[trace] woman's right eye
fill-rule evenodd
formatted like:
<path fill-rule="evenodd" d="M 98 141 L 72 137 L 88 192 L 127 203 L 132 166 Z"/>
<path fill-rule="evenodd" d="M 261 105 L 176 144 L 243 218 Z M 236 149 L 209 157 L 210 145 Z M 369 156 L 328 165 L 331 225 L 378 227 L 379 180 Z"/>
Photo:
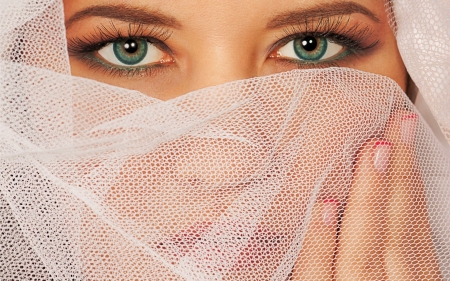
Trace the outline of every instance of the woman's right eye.
<path fill-rule="evenodd" d="M 168 55 L 146 39 L 138 39 L 128 38 L 119 40 L 109 43 L 97 51 L 98 53 L 104 60 L 113 65 L 131 67 L 141 66 L 167 62 L 167 57 Z"/>

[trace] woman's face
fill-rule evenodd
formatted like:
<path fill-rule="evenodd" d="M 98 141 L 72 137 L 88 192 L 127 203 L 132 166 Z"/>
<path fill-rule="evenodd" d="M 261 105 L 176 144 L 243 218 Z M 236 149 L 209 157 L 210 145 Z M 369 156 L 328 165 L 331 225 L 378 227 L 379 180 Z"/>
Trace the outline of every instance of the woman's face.
<path fill-rule="evenodd" d="M 159 0 L 71 0 L 64 1 L 70 60 L 73 75 L 90 78 L 109 84 L 140 91 L 158 99 L 167 100 L 197 89 L 235 80 L 272 74 L 299 68 L 305 69 L 335 66 L 346 67 L 384 75 L 394 79 L 405 91 L 407 74 L 399 54 L 394 36 L 388 23 L 384 0 L 293 0 L 229 0 L 225 1 L 209 0 L 179 0 L 175 1 Z"/>
<path fill-rule="evenodd" d="M 388 23 L 383 0 L 225 0 L 173 0 L 66 0 L 65 4 L 66 24 L 72 74 L 139 91 L 159 99 L 167 100 L 197 89 L 235 80 L 272 74 L 299 68 L 305 69 L 335 66 L 348 67 L 391 77 L 405 90 L 407 75 L 397 49 L 395 39 Z M 168 237 L 205 222 L 220 223 L 218 218 L 227 218 L 240 203 L 247 188 L 258 187 L 259 181 L 250 181 L 260 170 L 262 181 L 270 180 L 262 166 L 267 154 L 274 152 L 277 159 L 284 160 L 283 143 L 271 143 L 270 130 L 276 130 L 281 123 L 274 114 L 272 121 L 258 122 L 260 117 L 250 118 L 251 109 L 244 107 L 233 112 L 237 116 L 223 117 L 224 123 L 213 125 L 232 124 L 230 133 L 251 138 L 244 142 L 239 138 L 213 138 L 194 134 L 161 144 L 151 153 L 129 156 L 103 199 L 106 205 L 144 237 L 147 229 L 156 229 Z M 358 103 L 336 93 L 319 99 L 302 96 L 302 106 L 292 114 L 299 116 L 282 131 L 287 141 L 299 136 L 295 160 L 283 166 L 283 171 L 291 174 L 290 179 L 273 200 L 274 204 L 261 219 L 263 227 L 271 233 L 288 233 L 288 222 L 292 216 L 300 217 L 313 184 L 327 166 L 330 158 L 342 144 L 346 132 L 354 131 L 352 126 L 376 123 L 363 110 L 358 116 L 342 109 L 357 108 Z M 85 245 L 86 260 L 100 263 L 89 265 L 92 270 L 108 268 L 102 260 L 114 257 L 115 246 L 109 245 L 113 238 L 103 240 L 97 245 Z M 151 258 L 144 264 L 135 264 L 130 254 L 130 268 L 136 272 L 151 267 Z M 89 227 L 95 227 L 96 220 L 86 215 L 85 236 L 90 236 Z M 305 137 L 296 134 L 305 122 L 305 117 L 311 129 Z M 271 261 L 281 257 L 255 253 L 256 259 Z M 262 109 L 272 106 L 269 100 L 258 103 Z M 329 105 L 335 111 L 323 114 Z M 347 121 L 358 117 L 358 124 Z M 254 268 L 263 271 L 266 266 Z M 125 261 L 121 267 L 127 268 Z"/>

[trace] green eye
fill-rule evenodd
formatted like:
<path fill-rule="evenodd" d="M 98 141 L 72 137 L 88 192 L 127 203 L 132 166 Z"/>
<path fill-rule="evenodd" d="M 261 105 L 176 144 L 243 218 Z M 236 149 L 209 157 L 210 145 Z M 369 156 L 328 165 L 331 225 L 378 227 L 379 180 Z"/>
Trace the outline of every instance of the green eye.
<path fill-rule="evenodd" d="M 143 60 L 147 54 L 148 49 L 147 45 L 147 41 L 142 39 L 130 39 L 126 40 L 121 40 L 113 43 L 113 50 L 115 55 L 118 60 L 124 64 L 129 65 L 133 65 L 137 64 Z"/>
<path fill-rule="evenodd" d="M 330 41 L 324 37 L 305 36 L 293 40 L 289 42 L 278 50 L 278 56 L 295 59 L 302 61 L 313 62 L 317 62 L 338 56 L 342 52 L 344 48 L 342 45 L 334 43 Z"/>
<path fill-rule="evenodd" d="M 98 54 L 106 61 L 111 64 L 120 66 L 131 67 L 141 66 L 161 62 L 165 54 L 154 45 L 145 39 L 126 38 L 124 39 L 118 40 L 108 44 L 99 50 L 98 49 Z"/>
<path fill-rule="evenodd" d="M 294 50 L 299 59 L 304 60 L 309 60 L 316 61 L 322 59 L 326 52 L 328 47 L 328 41 L 324 38 L 316 38 L 311 36 L 307 36 L 307 37 L 294 40 L 293 44 L 294 46 Z"/>

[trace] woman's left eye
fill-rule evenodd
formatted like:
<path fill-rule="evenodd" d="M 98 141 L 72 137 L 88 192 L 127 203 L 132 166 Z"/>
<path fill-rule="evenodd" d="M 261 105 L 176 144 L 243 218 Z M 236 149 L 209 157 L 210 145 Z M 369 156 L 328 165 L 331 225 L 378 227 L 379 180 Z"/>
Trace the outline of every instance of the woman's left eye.
<path fill-rule="evenodd" d="M 128 38 L 109 43 L 100 49 L 98 50 L 98 54 L 105 60 L 113 65 L 126 66 L 130 67 L 135 66 L 139 66 L 146 65 L 154 63 L 162 62 L 166 54 L 156 47 L 156 46 L 144 39 L 136 39 Z"/>
<path fill-rule="evenodd" d="M 285 45 L 277 50 L 276 57 L 295 59 L 311 63 L 318 62 L 333 58 L 343 53 L 345 48 L 342 45 L 331 42 L 329 39 L 323 37 L 305 36 L 290 41 Z"/>

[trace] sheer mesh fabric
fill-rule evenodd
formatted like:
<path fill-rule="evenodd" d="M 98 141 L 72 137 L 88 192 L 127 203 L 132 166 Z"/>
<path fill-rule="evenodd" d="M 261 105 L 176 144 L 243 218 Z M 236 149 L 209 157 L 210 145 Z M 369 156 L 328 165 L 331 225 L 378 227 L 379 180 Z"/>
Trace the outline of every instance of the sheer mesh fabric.
<path fill-rule="evenodd" d="M 434 135 L 400 87 L 388 77 L 345 68 L 298 70 L 233 82 L 196 91 L 168 101 L 161 101 L 137 92 L 70 75 L 61 1 L 1 1 L 0 22 L 0 222 L 0 280 L 324 280 L 329 276 L 337 280 L 450 280 L 450 155 Z M 449 5 L 443 1 L 398 1 L 393 2 L 399 46 L 410 74 L 429 104 L 449 141 L 449 82 L 448 17 Z M 317 259 L 319 251 L 329 251 L 330 259 Z M 328 209 L 337 215 L 335 220 L 321 216 Z"/>

